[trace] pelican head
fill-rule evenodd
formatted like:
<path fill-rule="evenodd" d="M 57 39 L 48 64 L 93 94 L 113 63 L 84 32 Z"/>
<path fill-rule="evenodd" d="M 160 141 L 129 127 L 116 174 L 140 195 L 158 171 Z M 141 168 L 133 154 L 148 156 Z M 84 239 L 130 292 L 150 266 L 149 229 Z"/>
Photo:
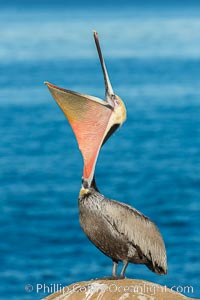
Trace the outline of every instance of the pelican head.
<path fill-rule="evenodd" d="M 103 72 L 105 85 L 105 101 L 96 97 L 82 94 L 72 91 L 64 89 L 47 82 L 45 82 L 55 100 L 65 115 L 69 122 L 76 137 L 84 162 L 83 176 L 82 176 L 84 184 L 89 188 L 91 187 L 93 181 L 95 168 L 96 163 L 100 149 L 117 128 L 121 126 L 126 119 L 126 109 L 124 103 L 121 98 L 114 93 L 107 71 L 103 56 L 101 50 L 97 32 L 94 30 L 94 38 Z"/>

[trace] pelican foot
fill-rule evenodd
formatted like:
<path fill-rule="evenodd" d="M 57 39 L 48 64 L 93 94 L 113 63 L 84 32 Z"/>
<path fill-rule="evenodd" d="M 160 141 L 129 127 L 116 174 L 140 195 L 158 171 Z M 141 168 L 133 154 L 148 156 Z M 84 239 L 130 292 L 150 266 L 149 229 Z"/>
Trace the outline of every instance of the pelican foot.
<path fill-rule="evenodd" d="M 96 280 L 115 280 L 119 277 L 111 276 L 105 276 L 101 278 L 96 278 Z"/>
<path fill-rule="evenodd" d="M 104 276 L 106 277 L 98 278 L 96 279 L 98 280 L 120 280 L 126 278 L 123 276 Z"/>

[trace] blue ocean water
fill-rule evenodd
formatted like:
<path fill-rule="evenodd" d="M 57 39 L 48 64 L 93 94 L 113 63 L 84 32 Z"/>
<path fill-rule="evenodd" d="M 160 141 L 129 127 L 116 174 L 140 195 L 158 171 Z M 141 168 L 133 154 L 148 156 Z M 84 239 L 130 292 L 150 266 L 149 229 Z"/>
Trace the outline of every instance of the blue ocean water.
<path fill-rule="evenodd" d="M 199 258 L 200 246 L 199 226 L 200 146 L 200 21 L 197 10 L 160 10 L 155 7 L 146 9 L 140 8 L 123 9 L 115 7 L 111 10 L 82 8 L 60 8 L 35 7 L 31 9 L 27 8 L 5 7 L 0 11 L 0 172 L 0 248 L 1 270 L 0 299 L 40 299 L 48 294 L 48 288 L 37 291 L 37 284 L 49 286 L 56 284 L 63 286 L 71 283 L 109 275 L 111 271 L 111 261 L 97 250 L 87 239 L 81 230 L 78 219 L 77 199 L 81 182 L 82 160 L 73 134 L 62 113 L 54 102 L 43 82 L 48 81 L 66 88 L 104 98 L 103 79 L 92 35 L 92 29 L 96 29 L 99 33 L 104 54 L 114 90 L 126 102 L 128 117 L 126 123 L 114 135 L 103 148 L 98 161 L 96 178 L 100 191 L 108 197 L 130 204 L 148 216 L 156 223 L 163 235 L 167 248 L 169 272 L 167 276 L 160 277 L 152 273 L 144 266 L 129 265 L 126 277 L 145 279 L 171 287 L 178 286 L 188 296 L 200 298 L 200 262 Z M 24 287 L 28 284 L 32 285 L 33 291 L 27 292 Z M 194 289 L 187 292 L 186 286 L 190 286 Z"/>

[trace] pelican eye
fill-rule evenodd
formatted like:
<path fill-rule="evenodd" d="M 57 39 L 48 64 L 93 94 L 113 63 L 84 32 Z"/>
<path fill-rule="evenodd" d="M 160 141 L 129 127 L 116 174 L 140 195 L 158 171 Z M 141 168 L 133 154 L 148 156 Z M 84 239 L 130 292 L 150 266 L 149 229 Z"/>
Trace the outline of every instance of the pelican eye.
<path fill-rule="evenodd" d="M 116 97 L 114 100 L 114 103 L 117 105 L 121 104 L 120 103 L 117 99 Z"/>
<path fill-rule="evenodd" d="M 111 99 L 114 103 L 115 104 L 119 105 L 119 102 L 115 94 L 113 94 L 109 97 L 111 97 Z"/>

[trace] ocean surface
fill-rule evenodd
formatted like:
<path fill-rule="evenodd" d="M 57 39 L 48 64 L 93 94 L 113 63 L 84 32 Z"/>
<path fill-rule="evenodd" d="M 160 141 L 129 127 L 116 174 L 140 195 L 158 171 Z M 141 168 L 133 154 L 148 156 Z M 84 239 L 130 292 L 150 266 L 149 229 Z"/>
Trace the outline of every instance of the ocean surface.
<path fill-rule="evenodd" d="M 139 8 L 129 7 L 123 8 L 115 6 L 109 9 L 90 7 L 36 7 L 21 6 L 2 7 L 0 11 L 0 226 L 0 300 L 41 299 L 53 291 L 53 285 L 57 284 L 61 287 L 71 283 L 111 275 L 111 260 L 98 251 L 87 239 L 80 228 L 77 203 L 81 180 L 83 163 L 73 134 L 63 114 L 55 103 L 43 82 L 48 81 L 68 89 L 104 98 L 104 82 L 92 34 L 93 29 L 97 29 L 114 91 L 125 101 L 128 116 L 127 121 L 106 144 L 101 151 L 96 170 L 97 185 L 102 193 L 109 197 L 129 204 L 137 208 L 154 221 L 160 229 L 166 244 L 168 259 L 168 275 L 160 277 L 148 270 L 145 266 L 129 265 L 126 275 L 130 278 L 137 278 L 151 281 L 172 287 L 177 286 L 178 290 L 188 296 L 200 298 L 200 234 L 200 203 L 199 199 L 200 175 L 200 15 L 196 9 L 158 9 L 157 7 Z"/>

